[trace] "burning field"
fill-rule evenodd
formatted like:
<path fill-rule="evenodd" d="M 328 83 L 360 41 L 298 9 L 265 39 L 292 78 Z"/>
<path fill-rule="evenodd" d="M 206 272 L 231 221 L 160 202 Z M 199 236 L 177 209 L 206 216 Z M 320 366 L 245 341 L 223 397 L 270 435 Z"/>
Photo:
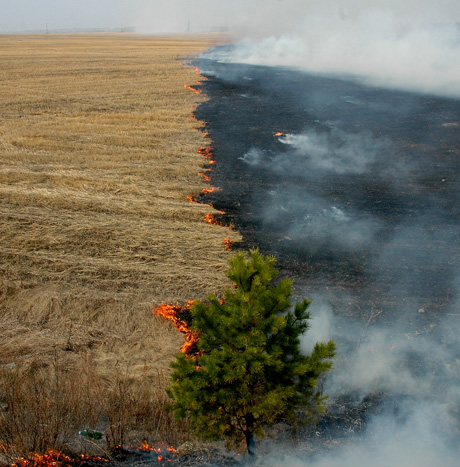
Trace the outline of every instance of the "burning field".
<path fill-rule="evenodd" d="M 219 59 L 229 48 L 215 48 L 195 62 L 196 69 L 178 63 L 214 44 L 214 38 L 163 38 L 71 35 L 5 37 L 0 47 L 0 58 L 9 65 L 0 71 L 7 92 L 0 94 L 3 127 L 0 137 L 1 260 L 0 391 L 0 454 L 24 467 L 42 458 L 22 454 L 35 452 L 51 465 L 71 464 L 61 452 L 47 450 L 50 446 L 85 451 L 94 456 L 76 463 L 93 465 L 103 449 L 97 438 L 103 435 L 111 447 L 136 451 L 138 465 L 157 463 L 186 466 L 187 458 L 173 459 L 172 447 L 188 439 L 187 425 L 178 425 L 164 409 L 169 361 L 179 348 L 190 353 L 198 337 L 189 331 L 189 300 L 217 293 L 229 285 L 225 275 L 228 253 L 235 243 L 275 255 L 282 276 L 293 277 L 296 296 L 312 298 L 312 326 L 301 346 L 308 353 L 316 341 L 334 338 L 340 348 L 335 370 L 323 384 L 330 401 L 328 412 L 317 428 L 304 432 L 295 450 L 273 449 L 271 439 L 260 444 L 268 465 L 304 465 L 307 456 L 313 465 L 364 465 L 373 458 L 376 465 L 453 465 L 460 435 L 458 270 L 459 258 L 460 106 L 458 100 L 367 86 L 357 80 L 326 77 L 288 69 L 227 63 Z M 212 463 L 212 455 L 206 454 L 189 462 Z M 239 462 L 228 459 L 213 464 L 233 465 Z"/>

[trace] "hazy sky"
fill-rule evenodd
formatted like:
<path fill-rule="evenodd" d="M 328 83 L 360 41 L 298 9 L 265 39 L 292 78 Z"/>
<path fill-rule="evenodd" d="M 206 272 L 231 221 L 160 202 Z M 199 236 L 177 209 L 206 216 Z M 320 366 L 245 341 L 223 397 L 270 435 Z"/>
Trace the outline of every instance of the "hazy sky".
<path fill-rule="evenodd" d="M 224 3 L 217 0 L 197 0 L 191 1 L 177 0 L 29 0 L 0 0 L 0 32 L 18 32 L 32 30 L 48 30 L 101 28 L 116 29 L 122 27 L 135 27 L 142 32 L 187 32 L 189 21 L 192 29 L 192 23 L 195 30 L 205 30 L 210 28 L 208 21 L 212 23 L 219 18 L 219 4 Z M 203 20 L 200 19 L 200 9 L 204 13 Z"/>
<path fill-rule="evenodd" d="M 245 39 L 231 56 L 221 58 L 241 62 L 268 65 L 285 65 L 312 71 L 331 73 L 347 73 L 365 77 L 375 84 L 460 97 L 460 0 L 211 0 L 0 0 L 0 32 L 45 31 L 100 28 L 117 30 L 130 27 L 141 33 L 176 33 L 212 31 L 227 28 L 236 40 Z"/>
<path fill-rule="evenodd" d="M 407 22 L 429 19 L 460 21 L 460 4 L 459 0 L 367 0 L 325 0 L 319 1 L 303 0 L 99 0 L 0 0 L 0 32 L 12 31 L 45 30 L 48 25 L 49 30 L 79 28 L 115 28 L 131 26 L 142 32 L 187 32 L 189 22 L 191 31 L 201 31 L 224 27 L 228 27 L 252 35 L 275 35 L 301 29 L 308 19 L 319 14 L 338 17 L 342 20 L 354 18 L 360 15 L 363 10 L 378 10 L 391 11 L 393 15 L 404 17 Z"/>

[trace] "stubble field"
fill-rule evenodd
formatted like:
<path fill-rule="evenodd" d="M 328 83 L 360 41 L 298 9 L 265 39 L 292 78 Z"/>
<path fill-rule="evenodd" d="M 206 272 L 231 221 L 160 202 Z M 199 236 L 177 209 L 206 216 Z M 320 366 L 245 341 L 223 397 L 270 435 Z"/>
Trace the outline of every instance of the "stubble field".
<path fill-rule="evenodd" d="M 169 363 L 184 339 L 170 324 L 152 315 L 152 308 L 162 303 L 180 304 L 218 292 L 229 285 L 225 275 L 229 253 L 224 247 L 224 238 L 239 239 L 236 232 L 204 222 L 204 216 L 214 208 L 187 200 L 187 195 L 196 196 L 208 185 L 198 173 L 206 171 L 206 160 L 196 150 L 209 144 L 191 116 L 195 102 L 203 98 L 183 87 L 200 78 L 193 69 L 179 63 L 207 48 L 218 39 L 214 37 L 147 37 L 121 34 L 95 35 L 0 35 L 0 363 L 2 414 L 2 445 L 13 451 L 43 450 L 53 445 L 71 447 L 77 429 L 96 428 L 104 432 L 109 445 L 119 445 L 130 438 L 164 437 L 176 430 L 161 412 Z M 24 435 L 28 428 L 43 425 L 42 442 Z M 30 408 L 12 413 L 11 404 L 15 399 Z M 64 416 L 67 426 L 52 428 Z"/>

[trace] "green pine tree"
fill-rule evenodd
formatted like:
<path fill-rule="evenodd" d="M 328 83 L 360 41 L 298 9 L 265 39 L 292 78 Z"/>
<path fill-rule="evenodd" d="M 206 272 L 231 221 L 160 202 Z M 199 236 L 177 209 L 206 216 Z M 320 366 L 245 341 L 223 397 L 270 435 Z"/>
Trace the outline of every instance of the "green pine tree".
<path fill-rule="evenodd" d="M 292 307 L 290 299 L 292 280 L 284 279 L 275 286 L 272 282 L 278 274 L 274 266 L 275 258 L 262 256 L 257 250 L 251 250 L 249 254 L 239 253 L 232 257 L 227 275 L 234 283 L 235 287 L 224 292 L 224 300 L 220 301 L 214 295 L 210 295 L 206 304 L 196 300 L 191 309 L 193 320 L 193 331 L 199 333 L 198 350 L 194 356 L 179 354 L 173 364 L 172 382 L 167 392 L 173 401 L 171 407 L 179 418 L 189 417 L 192 430 L 202 439 L 216 440 L 225 439 L 234 444 L 245 441 L 249 453 L 254 454 L 254 436 L 263 437 L 266 428 L 283 420 L 296 427 L 299 422 L 312 423 L 325 408 L 325 399 L 317 385 L 319 378 L 332 367 L 332 360 L 335 355 L 335 345 L 333 341 L 316 344 L 311 355 L 303 355 L 300 350 L 300 336 L 307 331 L 309 315 L 307 311 L 310 302 L 306 299 Z"/>

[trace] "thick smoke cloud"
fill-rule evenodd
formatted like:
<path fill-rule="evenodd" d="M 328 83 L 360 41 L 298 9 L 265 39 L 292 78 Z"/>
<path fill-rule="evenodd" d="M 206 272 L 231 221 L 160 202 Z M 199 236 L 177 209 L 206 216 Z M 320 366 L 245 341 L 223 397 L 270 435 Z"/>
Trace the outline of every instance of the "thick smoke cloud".
<path fill-rule="evenodd" d="M 237 11 L 254 11 L 255 5 L 262 8 L 250 25 L 229 13 L 234 25 L 233 31 L 236 37 L 244 38 L 230 49 L 213 56 L 225 60 L 253 64 L 294 67 L 312 72 L 332 74 L 345 74 L 355 76 L 370 84 L 451 96 L 460 96 L 460 63 L 458 59 L 460 52 L 460 3 L 455 0 L 394 2 L 396 1 L 358 2 L 347 1 L 303 2 L 285 0 L 274 2 L 250 2 L 249 6 Z"/>

